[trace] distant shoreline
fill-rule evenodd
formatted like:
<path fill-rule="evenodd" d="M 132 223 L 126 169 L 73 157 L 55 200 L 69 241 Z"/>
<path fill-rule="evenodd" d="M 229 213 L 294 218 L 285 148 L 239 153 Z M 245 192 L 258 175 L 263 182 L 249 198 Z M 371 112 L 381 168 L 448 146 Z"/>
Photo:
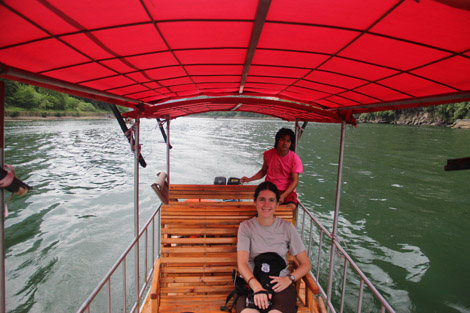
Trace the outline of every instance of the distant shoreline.
<path fill-rule="evenodd" d="M 359 121 L 359 124 L 382 124 L 397 125 L 420 126 L 426 126 L 445 127 L 457 129 L 470 129 L 470 120 L 468 119 L 458 119 L 452 124 L 448 124 L 426 123 L 417 124 L 409 123 L 405 123 L 400 121 L 396 121 L 392 123 L 389 123 L 378 120 Z"/>
<path fill-rule="evenodd" d="M 54 120 L 81 120 L 92 119 L 96 120 L 101 119 L 111 119 L 115 117 L 109 113 L 82 113 L 78 116 L 68 115 L 62 116 L 58 116 L 52 115 L 44 117 L 37 115 L 23 115 L 21 114 L 15 117 L 11 117 L 6 114 L 4 120 L 7 121 L 21 121 Z M 443 127 L 448 127 L 460 129 L 470 129 L 470 119 L 458 119 L 451 125 L 445 126 Z M 370 121 L 363 121 L 359 123 L 367 124 L 368 123 L 375 123 Z M 220 118 L 212 116 L 208 118 Z M 426 125 L 429 126 L 437 126 L 435 125 Z"/>
<path fill-rule="evenodd" d="M 21 114 L 17 116 L 13 117 L 9 116 L 6 113 L 4 119 L 6 121 L 20 121 L 53 120 L 74 120 L 97 119 L 107 119 L 114 118 L 112 114 L 108 113 L 82 113 L 77 116 L 70 115 L 60 116 L 51 115 L 45 117 L 37 115 L 27 115 Z"/>

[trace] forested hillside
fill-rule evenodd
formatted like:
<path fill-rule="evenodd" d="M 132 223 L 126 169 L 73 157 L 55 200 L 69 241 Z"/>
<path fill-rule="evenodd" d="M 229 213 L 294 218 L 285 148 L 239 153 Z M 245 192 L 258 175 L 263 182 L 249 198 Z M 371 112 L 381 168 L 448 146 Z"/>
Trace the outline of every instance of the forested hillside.
<path fill-rule="evenodd" d="M 63 113 L 75 113 L 78 115 L 81 113 L 97 113 L 110 112 L 108 104 L 101 102 L 83 98 L 71 96 L 63 93 L 18 82 L 6 80 L 2 80 L 5 82 L 6 92 L 5 103 L 7 116 L 14 117 L 25 111 L 39 113 L 44 116 L 53 115 L 59 116 Z"/>

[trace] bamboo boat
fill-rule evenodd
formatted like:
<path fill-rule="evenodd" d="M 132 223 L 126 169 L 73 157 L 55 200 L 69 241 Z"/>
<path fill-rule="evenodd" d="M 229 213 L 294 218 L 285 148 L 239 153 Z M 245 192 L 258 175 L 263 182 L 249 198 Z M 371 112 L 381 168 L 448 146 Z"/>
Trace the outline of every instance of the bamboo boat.
<path fill-rule="evenodd" d="M 395 312 L 344 250 L 337 236 L 346 125 L 357 125 L 355 115 L 363 113 L 404 109 L 470 100 L 470 8 L 466 1 L 447 0 L 321 1 L 295 0 L 243 0 L 234 2 L 211 0 L 130 0 L 74 1 L 44 0 L 0 1 L 0 77 L 109 103 L 118 122 L 130 143 L 135 157 L 134 229 L 135 239 L 78 311 L 118 312 L 219 312 L 227 294 L 233 287 L 231 272 L 236 265 L 235 248 L 237 224 L 255 213 L 251 200 L 253 186 L 174 185 L 170 179 L 170 121 L 180 117 L 215 111 L 252 112 L 294 122 L 298 141 L 308 122 L 341 123 L 337 186 L 333 228 L 327 231 L 302 204 L 297 212 L 290 212 L 281 207 L 278 215 L 296 224 L 309 249 L 318 251 L 319 257 L 314 261 L 312 271 L 297 284 L 299 312 L 343 312 L 347 267 L 353 268 L 358 283 L 356 311 L 362 311 L 364 288 L 370 291 L 379 304 L 379 312 Z M 156 119 L 167 145 L 167 167 L 153 187 L 161 202 L 148 222 L 139 226 L 139 167 L 147 165 L 140 152 L 139 125 L 142 118 Z M 339 254 L 344 261 L 343 288 L 340 295 L 333 289 L 334 273 Z M 321 253 L 326 245 L 330 254 L 326 286 L 319 284 Z M 0 265 L 0 313 L 5 311 L 4 252 Z M 125 267 L 121 283 L 112 285 L 118 267 Z M 5 86 L 0 80 L 0 106 L 5 107 Z M 126 264 L 134 262 L 133 275 L 127 275 Z M 97 304 L 97 297 L 104 293 L 105 304 Z M 459 169 L 469 168 L 468 162 L 459 162 Z M 117 105 L 130 110 L 122 114 Z M 133 124 L 129 129 L 126 120 L 132 120 Z M 321 234 L 314 237 L 314 227 Z M 0 222 L 3 230 L 4 216 Z"/>

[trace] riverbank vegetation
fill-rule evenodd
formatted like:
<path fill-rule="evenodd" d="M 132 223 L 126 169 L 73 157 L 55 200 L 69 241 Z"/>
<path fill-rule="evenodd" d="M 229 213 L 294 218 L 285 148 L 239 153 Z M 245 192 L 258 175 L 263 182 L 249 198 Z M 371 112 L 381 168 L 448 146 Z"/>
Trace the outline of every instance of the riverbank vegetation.
<path fill-rule="evenodd" d="M 53 117 L 71 116 L 78 117 L 82 115 L 101 114 L 107 114 L 111 112 L 108 104 L 93 100 L 68 95 L 60 92 L 13 81 L 3 80 L 5 83 L 5 116 L 14 118 L 23 115 L 47 117 L 55 116 Z"/>
<path fill-rule="evenodd" d="M 458 120 L 466 120 L 470 119 L 470 102 L 463 102 L 459 103 L 453 103 L 442 105 L 408 109 L 404 110 L 388 111 L 383 111 L 358 115 L 358 120 L 362 122 L 377 123 L 402 124 L 413 125 L 437 125 L 441 126 L 452 125 Z"/>
<path fill-rule="evenodd" d="M 14 118 L 23 115 L 47 117 L 56 117 L 69 116 L 76 117 L 94 114 L 100 115 L 111 113 L 108 104 L 90 99 L 72 96 L 63 93 L 18 82 L 5 80 L 6 88 L 6 116 Z M 460 119 L 470 119 L 470 102 L 463 102 L 437 106 L 433 106 L 403 110 L 378 112 L 358 115 L 357 118 L 360 122 L 373 123 L 407 124 L 410 125 L 451 125 Z M 249 117 L 260 118 L 265 116 L 248 112 L 231 111 L 229 112 L 212 112 L 204 113 L 203 116 L 232 118 Z M 122 112 L 128 109 L 117 106 Z"/>

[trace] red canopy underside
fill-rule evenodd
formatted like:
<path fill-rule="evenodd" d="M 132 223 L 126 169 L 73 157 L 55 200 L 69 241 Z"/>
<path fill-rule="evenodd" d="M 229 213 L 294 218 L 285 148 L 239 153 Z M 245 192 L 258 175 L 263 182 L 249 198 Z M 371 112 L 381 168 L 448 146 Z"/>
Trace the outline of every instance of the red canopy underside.
<path fill-rule="evenodd" d="M 0 4 L 0 76 L 132 108 L 131 117 L 139 111 L 142 117 L 170 118 L 211 111 L 249 111 L 294 120 L 326 122 L 353 121 L 351 114 L 464 101 L 470 98 L 470 5 L 456 0 L 357 0 L 334 0 L 322 1 L 300 0 L 243 0 L 231 1 L 209 0 L 88 0 L 74 1 L 52 0 L 4 0 Z"/>

